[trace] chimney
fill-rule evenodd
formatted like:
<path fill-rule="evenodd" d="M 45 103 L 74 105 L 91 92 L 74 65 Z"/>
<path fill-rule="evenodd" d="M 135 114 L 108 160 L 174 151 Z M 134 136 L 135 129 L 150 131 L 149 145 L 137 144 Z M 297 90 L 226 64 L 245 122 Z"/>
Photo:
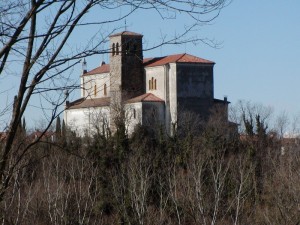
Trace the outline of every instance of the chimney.
<path fill-rule="evenodd" d="M 65 93 L 65 107 L 66 109 L 69 105 L 69 94 L 68 90 L 65 90 L 64 95 Z"/>
<path fill-rule="evenodd" d="M 87 63 L 85 59 L 85 57 L 82 62 L 82 74 L 88 73 L 87 72 Z"/>
<path fill-rule="evenodd" d="M 225 94 L 224 99 L 224 103 L 227 103 L 227 96 Z"/>

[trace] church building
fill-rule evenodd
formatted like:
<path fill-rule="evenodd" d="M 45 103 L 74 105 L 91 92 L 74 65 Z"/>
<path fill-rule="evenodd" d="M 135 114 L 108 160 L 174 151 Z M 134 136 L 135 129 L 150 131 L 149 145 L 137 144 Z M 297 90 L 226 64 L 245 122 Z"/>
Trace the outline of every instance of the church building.
<path fill-rule="evenodd" d="M 109 129 L 114 132 L 120 119 L 125 121 L 125 126 L 128 134 L 132 133 L 137 124 L 153 126 L 158 124 L 165 127 L 167 133 L 172 134 L 176 128 L 177 118 L 179 110 L 185 110 L 193 112 L 203 119 L 208 119 L 214 106 L 220 106 L 224 108 L 227 117 L 227 98 L 220 100 L 214 98 L 214 89 L 213 72 L 214 62 L 184 53 L 152 58 L 143 59 L 143 52 L 142 35 L 134 32 L 125 31 L 110 36 L 110 51 L 109 64 L 102 63 L 99 67 L 89 71 L 86 70 L 86 61 L 83 62 L 83 70 L 81 76 L 81 98 L 72 102 L 67 101 L 64 116 L 64 120 L 67 126 L 81 136 L 85 134 L 91 135 L 94 132 L 105 132 Z"/>

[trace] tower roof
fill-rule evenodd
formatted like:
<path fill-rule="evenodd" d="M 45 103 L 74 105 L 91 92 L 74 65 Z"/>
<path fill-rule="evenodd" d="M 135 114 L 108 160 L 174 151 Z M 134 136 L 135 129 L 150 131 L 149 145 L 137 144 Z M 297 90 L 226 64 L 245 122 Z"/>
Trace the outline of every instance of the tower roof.
<path fill-rule="evenodd" d="M 110 37 L 121 36 L 138 36 L 142 37 L 144 35 L 141 34 L 129 31 L 125 31 L 121 32 L 110 35 Z"/>

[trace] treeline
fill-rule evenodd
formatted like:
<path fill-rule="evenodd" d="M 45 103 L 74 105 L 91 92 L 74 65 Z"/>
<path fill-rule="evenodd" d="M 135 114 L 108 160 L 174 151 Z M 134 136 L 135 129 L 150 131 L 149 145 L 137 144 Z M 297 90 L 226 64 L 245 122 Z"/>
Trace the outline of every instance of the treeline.
<path fill-rule="evenodd" d="M 45 135 L 39 139 L 37 144 L 31 146 L 29 151 L 20 151 L 32 141 L 21 126 L 14 147 L 16 153 L 10 162 L 18 164 L 12 172 L 12 178 L 1 203 L 0 214 L 1 224 L 70 224 L 133 224 L 155 224 L 159 225 L 178 224 L 223 224 L 300 224 L 300 154 L 296 139 L 283 139 L 274 132 L 269 132 L 265 123 L 259 115 L 249 118 L 244 114 L 242 121 L 246 131 L 241 136 L 236 130 L 236 125 L 229 123 L 221 116 L 215 116 L 205 123 L 190 113 L 183 113 L 178 120 L 177 131 L 173 136 L 167 135 L 163 128 L 157 124 L 150 126 L 138 126 L 130 137 L 126 133 L 125 123 L 119 123 L 117 132 L 113 135 L 97 133 L 92 137 L 78 137 L 58 121 L 54 140 Z M 22 163 L 18 162 L 18 152 L 24 153 Z"/>

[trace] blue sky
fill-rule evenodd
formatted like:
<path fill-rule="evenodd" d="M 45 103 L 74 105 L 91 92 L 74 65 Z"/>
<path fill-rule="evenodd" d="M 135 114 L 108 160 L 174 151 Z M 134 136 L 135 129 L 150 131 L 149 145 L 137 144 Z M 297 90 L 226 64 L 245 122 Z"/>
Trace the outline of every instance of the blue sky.
<path fill-rule="evenodd" d="M 300 83 L 300 12 L 300 0 L 233 0 L 231 4 L 224 9 L 216 20 L 193 33 L 204 38 L 213 39 L 221 44 L 220 48 L 215 49 L 201 43 L 171 46 L 167 45 L 144 53 L 144 57 L 152 57 L 186 52 L 216 62 L 214 73 L 215 89 L 215 98 L 222 98 L 226 95 L 233 105 L 240 100 L 244 100 L 262 104 L 274 108 L 274 111 L 279 113 L 285 111 L 290 115 L 300 114 L 300 91 L 298 87 Z M 183 14 L 177 14 L 176 19 L 162 20 L 155 11 L 138 11 L 126 19 L 127 29 L 144 35 L 144 46 L 151 47 L 160 41 L 162 35 L 171 36 L 181 31 L 184 25 L 190 22 Z M 92 69 L 98 66 L 102 60 L 108 61 L 108 55 L 93 56 L 86 59 L 88 63 L 88 69 Z M 35 125 L 39 119 L 34 112 L 34 108 L 30 108 L 25 114 L 28 124 Z M 94 32 L 95 28 L 86 28 L 86 32 L 76 34 L 76 40 L 83 40 Z M 4 79 L 0 77 L 0 93 L 18 85 L 4 85 Z M 72 78 L 79 81 L 81 69 L 79 65 L 74 68 Z M 117 24 L 105 27 L 109 31 L 117 26 L 124 27 L 125 21 L 121 21 Z M 95 11 L 91 15 L 105 17 L 110 15 Z M 79 96 L 79 90 L 70 97 L 75 98 Z M 113 13 L 124 13 L 123 9 L 119 9 Z M 7 98 L 2 94 L 2 103 Z"/>
<path fill-rule="evenodd" d="M 212 28 L 212 32 L 215 34 L 216 38 L 223 40 L 223 48 L 215 51 L 207 49 L 208 56 L 216 61 L 215 80 L 215 91 L 216 97 L 226 93 L 232 102 L 242 99 L 250 100 L 274 107 L 275 110 L 286 111 L 290 113 L 296 113 L 300 111 L 299 99 L 300 93 L 299 85 L 300 77 L 300 32 L 299 28 L 300 22 L 300 16 L 299 11 L 300 5 L 300 1 L 253 1 L 239 0 L 232 3 L 229 7 L 225 9 Z"/>
<path fill-rule="evenodd" d="M 274 108 L 275 113 L 280 113 L 285 111 L 291 116 L 300 113 L 300 90 L 299 86 L 300 82 L 300 1 L 294 0 L 283 1 L 277 0 L 234 0 L 230 5 L 223 10 L 218 18 L 210 25 L 205 27 L 199 32 L 203 32 L 203 36 L 216 40 L 222 43 L 222 47 L 217 49 L 201 44 L 195 46 L 191 45 L 171 47 L 167 46 L 161 51 L 154 52 L 159 55 L 162 52 L 168 54 L 180 52 L 187 52 L 216 62 L 214 73 L 215 77 L 215 98 L 222 98 L 225 94 L 234 105 L 239 100 L 244 100 L 262 104 Z M 145 37 L 152 36 L 145 30 L 141 30 Z"/>
<path fill-rule="evenodd" d="M 208 25 L 203 27 L 197 32 L 199 36 L 209 38 L 221 43 L 220 48 L 215 49 L 200 43 L 198 45 L 186 44 L 179 46 L 165 46 L 149 52 L 145 52 L 144 57 L 158 56 L 186 52 L 216 62 L 214 73 L 215 83 L 215 98 L 222 98 L 226 95 L 233 105 L 240 100 L 250 101 L 272 107 L 276 113 L 286 112 L 292 117 L 300 112 L 300 55 L 300 1 L 296 0 L 283 1 L 279 0 L 233 0 L 231 4 L 224 9 L 216 20 Z M 127 29 L 144 34 L 144 43 L 150 46 L 159 41 L 161 33 L 174 35 L 188 21 L 179 14 L 177 20 L 162 20 L 153 12 L 140 11 L 127 19 Z M 88 59 L 89 69 L 99 65 L 100 58 Z M 107 61 L 107 57 L 101 57 Z"/>
<path fill-rule="evenodd" d="M 282 1 L 276 0 L 272 1 L 262 0 L 235 0 L 226 8 L 222 12 L 212 25 L 203 28 L 203 32 L 207 37 L 222 42 L 222 47 L 218 49 L 214 49 L 204 45 L 193 46 L 191 45 L 166 49 L 166 54 L 184 51 L 216 62 L 215 69 L 215 97 L 220 98 L 227 94 L 229 99 L 233 103 L 241 99 L 261 103 L 265 105 L 272 106 L 276 111 L 280 111 L 284 110 L 291 113 L 295 113 L 300 112 L 300 104 L 299 100 L 300 94 L 300 28 L 300 1 Z"/>

